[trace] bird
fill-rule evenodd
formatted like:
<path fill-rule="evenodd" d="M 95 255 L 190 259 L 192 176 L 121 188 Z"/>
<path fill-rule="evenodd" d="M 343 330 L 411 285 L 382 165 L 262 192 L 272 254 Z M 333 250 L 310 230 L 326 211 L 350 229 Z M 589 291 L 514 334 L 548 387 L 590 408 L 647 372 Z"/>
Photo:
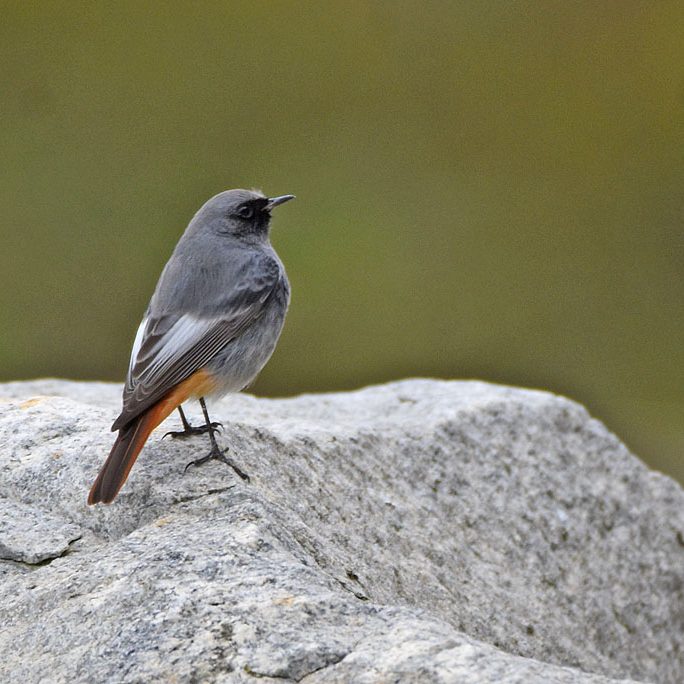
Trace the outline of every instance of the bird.
<path fill-rule="evenodd" d="M 189 463 L 186 468 L 214 459 L 225 461 L 244 481 L 250 478 L 218 446 L 215 435 L 221 424 L 210 421 L 205 399 L 239 391 L 251 384 L 272 355 L 283 327 L 290 299 L 290 286 L 283 264 L 271 245 L 269 236 L 272 210 L 293 199 L 293 195 L 268 197 L 258 190 L 235 189 L 222 192 L 209 199 L 192 218 L 164 268 L 135 337 L 123 392 L 121 412 L 111 427 L 118 435 L 89 492 L 88 504 L 111 503 L 120 491 L 151 432 L 177 408 L 184 430 L 167 434 L 178 438 L 207 432 L 210 442 L 208 456 Z M 187 420 L 181 405 L 190 398 L 198 398 L 206 424 L 194 428 Z"/>

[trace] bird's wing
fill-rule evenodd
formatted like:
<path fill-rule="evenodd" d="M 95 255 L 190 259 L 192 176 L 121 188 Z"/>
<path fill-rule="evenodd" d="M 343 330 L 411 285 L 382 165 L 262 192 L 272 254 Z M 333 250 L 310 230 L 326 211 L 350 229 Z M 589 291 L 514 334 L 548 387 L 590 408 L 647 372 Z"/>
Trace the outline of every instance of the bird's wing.
<path fill-rule="evenodd" d="M 154 314 L 150 311 L 140 325 L 135 340 L 123 395 L 123 410 L 111 428 L 118 430 L 159 400 L 175 386 L 206 365 L 220 350 L 246 330 L 263 312 L 265 305 L 275 290 L 281 276 L 279 263 L 268 255 L 253 260 L 241 273 L 239 280 L 232 285 L 232 292 L 221 302 L 216 302 L 214 315 L 208 315 L 206 305 L 195 312 Z"/>

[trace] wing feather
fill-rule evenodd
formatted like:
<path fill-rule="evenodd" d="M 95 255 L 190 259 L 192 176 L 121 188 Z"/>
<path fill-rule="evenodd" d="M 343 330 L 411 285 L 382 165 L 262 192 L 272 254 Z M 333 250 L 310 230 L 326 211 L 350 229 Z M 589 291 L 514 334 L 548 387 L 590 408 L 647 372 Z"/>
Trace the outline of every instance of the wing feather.
<path fill-rule="evenodd" d="M 215 315 L 207 317 L 206 312 L 167 313 L 157 316 L 150 310 L 138 329 L 124 391 L 122 412 L 112 426 L 112 430 L 118 430 L 159 400 L 175 386 L 203 367 L 223 348 L 247 329 L 263 312 L 265 306 L 274 292 L 281 278 L 279 263 L 270 256 L 260 255 L 241 270 L 241 279 L 232 287 L 232 294 L 214 307 Z"/>

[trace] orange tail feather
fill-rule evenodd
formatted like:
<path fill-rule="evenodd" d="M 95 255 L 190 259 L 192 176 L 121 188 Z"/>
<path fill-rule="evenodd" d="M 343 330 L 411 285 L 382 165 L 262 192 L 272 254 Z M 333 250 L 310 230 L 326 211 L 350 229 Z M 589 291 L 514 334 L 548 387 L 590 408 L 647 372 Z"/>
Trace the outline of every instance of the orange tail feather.
<path fill-rule="evenodd" d="M 213 389 L 214 383 L 207 373 L 201 370 L 180 384 L 154 405 L 120 429 L 116 440 L 89 493 L 87 501 L 89 505 L 101 502 L 107 504 L 112 502 L 125 482 L 132 467 L 152 431 L 181 404 L 192 395 L 200 396 Z"/>
<path fill-rule="evenodd" d="M 120 430 L 116 440 L 106 461 L 102 467 L 90 491 L 88 498 L 88 504 L 103 503 L 111 503 L 114 499 L 125 482 L 132 467 L 151 432 L 173 410 L 173 406 L 163 418 L 158 416 L 161 401 Z"/>

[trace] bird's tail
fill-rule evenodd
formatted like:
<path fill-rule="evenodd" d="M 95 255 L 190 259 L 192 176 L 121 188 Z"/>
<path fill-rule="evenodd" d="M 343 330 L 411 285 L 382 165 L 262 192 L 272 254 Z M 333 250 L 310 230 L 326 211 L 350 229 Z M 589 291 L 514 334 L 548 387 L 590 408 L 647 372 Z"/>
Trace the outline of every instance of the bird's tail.
<path fill-rule="evenodd" d="M 112 502 L 125 482 L 133 465 L 151 432 L 190 396 L 200 396 L 215 389 L 214 378 L 204 370 L 200 370 L 178 385 L 155 404 L 121 428 L 109 455 L 91 488 L 87 501 L 90 505 L 101 502 L 107 504 Z"/>
<path fill-rule="evenodd" d="M 120 429 L 117 437 L 108 457 L 91 488 L 88 498 L 88 504 L 103 503 L 111 503 L 125 482 L 133 465 L 150 434 L 174 408 L 164 415 L 160 416 L 160 408 L 164 408 L 164 402 L 159 402 Z"/>

